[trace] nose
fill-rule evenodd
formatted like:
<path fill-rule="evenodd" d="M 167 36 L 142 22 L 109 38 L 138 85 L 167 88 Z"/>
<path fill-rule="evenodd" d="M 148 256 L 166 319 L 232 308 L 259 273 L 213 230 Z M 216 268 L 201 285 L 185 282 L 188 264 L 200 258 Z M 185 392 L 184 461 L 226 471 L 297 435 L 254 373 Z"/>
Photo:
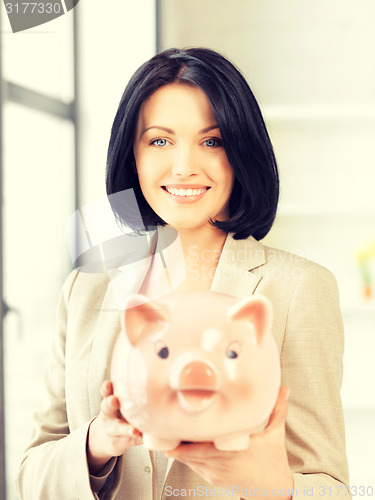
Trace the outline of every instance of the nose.
<path fill-rule="evenodd" d="M 172 173 L 181 177 L 188 177 L 197 173 L 198 171 L 198 167 L 196 159 L 191 147 L 187 145 L 182 145 L 178 148 L 176 148 L 175 156 L 173 160 Z"/>
<path fill-rule="evenodd" d="M 180 390 L 198 388 L 215 390 L 217 387 L 217 377 L 213 369 L 203 362 L 199 361 L 192 361 L 185 365 L 181 371 L 178 382 L 179 388 Z"/>

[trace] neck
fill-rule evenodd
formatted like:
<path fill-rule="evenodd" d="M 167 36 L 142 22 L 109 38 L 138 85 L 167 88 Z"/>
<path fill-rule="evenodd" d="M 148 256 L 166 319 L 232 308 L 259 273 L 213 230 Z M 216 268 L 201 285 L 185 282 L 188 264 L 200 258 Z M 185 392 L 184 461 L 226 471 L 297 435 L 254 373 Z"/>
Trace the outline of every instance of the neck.
<path fill-rule="evenodd" d="M 198 255 L 199 260 L 210 258 L 209 256 L 214 256 L 218 257 L 220 254 L 226 239 L 227 233 L 212 226 L 205 226 L 198 229 L 197 228 L 191 229 L 178 229 L 178 232 L 184 255 L 185 261 L 187 263 L 192 260 L 196 260 Z"/>

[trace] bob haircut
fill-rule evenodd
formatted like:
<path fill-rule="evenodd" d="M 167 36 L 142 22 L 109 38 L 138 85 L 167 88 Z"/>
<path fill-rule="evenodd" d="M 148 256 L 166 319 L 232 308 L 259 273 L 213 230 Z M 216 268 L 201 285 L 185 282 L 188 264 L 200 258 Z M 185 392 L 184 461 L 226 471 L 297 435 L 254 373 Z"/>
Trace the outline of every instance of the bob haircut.
<path fill-rule="evenodd" d="M 151 208 L 142 194 L 136 171 L 133 150 L 134 137 L 140 108 L 145 100 L 161 87 L 173 83 L 177 83 L 196 86 L 204 92 L 211 104 L 219 126 L 226 154 L 234 173 L 234 184 L 229 203 L 229 218 L 225 221 L 209 221 L 215 226 L 227 232 L 232 232 L 235 239 L 245 239 L 251 235 L 258 240 L 263 238 L 269 231 L 275 218 L 279 195 L 279 176 L 273 148 L 257 102 L 245 79 L 236 67 L 227 59 L 213 50 L 202 48 L 190 48 L 186 49 L 170 49 L 154 56 L 137 70 L 130 80 L 121 99 L 112 127 L 107 158 L 106 185 L 107 196 L 133 187 L 144 225 L 147 227 L 166 224 Z M 117 220 L 132 226 L 131 216 L 119 201 L 119 197 L 114 196 L 109 198 Z"/>

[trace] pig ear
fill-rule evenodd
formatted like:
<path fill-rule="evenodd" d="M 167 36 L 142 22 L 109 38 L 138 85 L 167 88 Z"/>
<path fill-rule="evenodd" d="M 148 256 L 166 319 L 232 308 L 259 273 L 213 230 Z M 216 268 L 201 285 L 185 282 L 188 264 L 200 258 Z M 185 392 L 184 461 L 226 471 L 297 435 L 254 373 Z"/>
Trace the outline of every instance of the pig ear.
<path fill-rule="evenodd" d="M 264 296 L 259 295 L 257 296 L 251 296 L 239 301 L 239 302 L 230 307 L 228 311 L 228 319 L 231 321 L 247 321 L 253 326 L 258 345 L 262 340 L 265 334 L 271 330 L 273 313 L 271 302 Z"/>
<path fill-rule="evenodd" d="M 143 335 L 151 335 L 156 332 L 163 330 L 168 322 L 169 318 L 169 313 L 167 307 L 156 302 L 152 302 L 145 296 L 139 294 L 130 296 L 126 303 L 125 311 L 122 312 L 121 321 L 121 325 L 122 329 L 126 334 L 130 342 L 134 346 L 137 344 Z"/>

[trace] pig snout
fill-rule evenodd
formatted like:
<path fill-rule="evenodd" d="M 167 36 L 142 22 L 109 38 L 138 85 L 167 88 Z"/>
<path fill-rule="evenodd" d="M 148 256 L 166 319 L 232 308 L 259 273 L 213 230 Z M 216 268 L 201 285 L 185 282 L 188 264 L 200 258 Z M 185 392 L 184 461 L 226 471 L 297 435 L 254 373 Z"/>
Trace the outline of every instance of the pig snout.
<path fill-rule="evenodd" d="M 197 388 L 211 390 L 217 390 L 217 377 L 215 372 L 210 366 L 203 362 L 199 361 L 192 361 L 183 367 L 178 378 L 178 386 L 180 390 L 192 389 Z"/>
<path fill-rule="evenodd" d="M 200 361 L 190 361 L 181 367 L 173 385 L 177 393 L 177 399 L 181 409 L 189 413 L 197 413 L 206 410 L 212 403 L 216 397 L 219 386 L 219 377 L 214 367 L 209 366 L 206 362 Z"/>

